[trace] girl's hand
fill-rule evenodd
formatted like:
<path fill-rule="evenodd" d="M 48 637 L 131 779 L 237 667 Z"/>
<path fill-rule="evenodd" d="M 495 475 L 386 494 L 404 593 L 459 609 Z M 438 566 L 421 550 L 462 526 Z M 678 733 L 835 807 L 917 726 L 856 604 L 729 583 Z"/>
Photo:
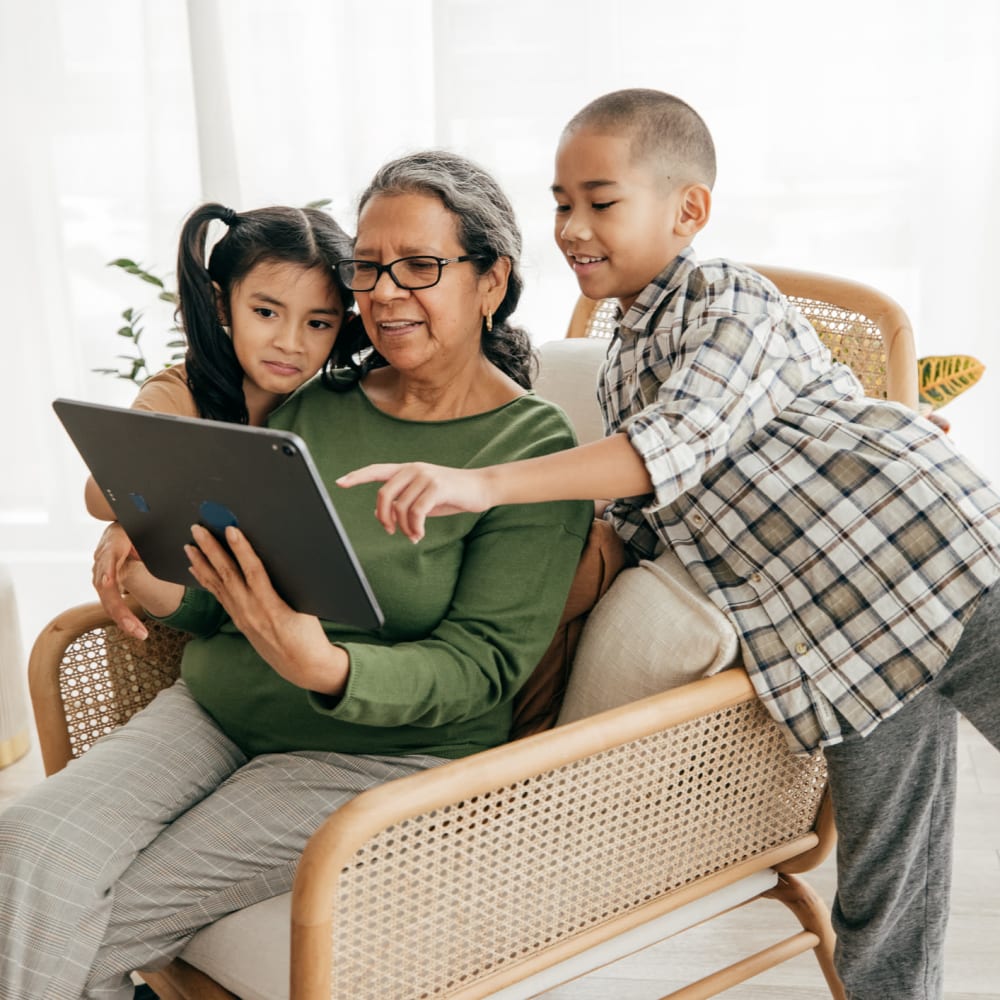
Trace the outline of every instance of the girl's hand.
<path fill-rule="evenodd" d="M 337 484 L 345 488 L 372 482 L 384 482 L 378 493 L 375 514 L 390 535 L 398 528 L 415 544 L 424 536 L 426 517 L 487 510 L 497 502 L 490 495 L 488 472 L 484 469 L 456 469 L 422 463 L 368 465 L 338 478 Z"/>
<path fill-rule="evenodd" d="M 350 665 L 347 651 L 330 643 L 317 617 L 295 612 L 274 590 L 264 566 L 241 531 L 231 526 L 226 528 L 226 540 L 235 558 L 231 557 L 215 537 L 205 528 L 196 525 L 191 528 L 195 545 L 185 546 L 194 579 L 218 599 L 236 626 L 261 656 L 278 674 L 299 687 L 329 695 L 340 695 L 346 685 Z"/>
<path fill-rule="evenodd" d="M 148 635 L 147 629 L 126 603 L 122 595 L 124 576 L 129 574 L 131 562 L 140 562 L 138 555 L 121 525 L 114 521 L 103 532 L 95 550 L 92 574 L 92 581 L 104 609 L 119 628 L 128 635 L 144 641 Z"/>

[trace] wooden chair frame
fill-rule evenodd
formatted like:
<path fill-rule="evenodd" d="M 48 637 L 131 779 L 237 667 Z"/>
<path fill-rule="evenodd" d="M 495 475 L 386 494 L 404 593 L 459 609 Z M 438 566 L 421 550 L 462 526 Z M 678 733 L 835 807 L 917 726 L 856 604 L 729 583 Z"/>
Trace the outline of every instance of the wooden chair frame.
<path fill-rule="evenodd" d="M 734 670 L 373 789 L 338 809 L 309 841 L 298 870 L 292 900 L 290 996 L 296 999 L 422 997 L 532 996 L 548 968 L 567 978 L 589 971 L 586 949 L 624 947 L 618 958 L 634 949 L 628 934 L 756 873 L 780 873 L 752 898 L 776 898 L 797 915 L 803 930 L 672 995 L 678 1000 L 710 996 L 802 951 L 814 949 L 834 999 L 844 997 L 832 965 L 833 936 L 825 906 L 796 874 L 821 863 L 834 841 L 822 758 L 791 755 L 779 730 L 760 705 L 744 671 Z M 185 637 L 150 621 L 151 638 L 143 644 L 120 633 L 97 604 L 72 609 L 53 620 L 36 639 L 29 661 L 29 681 L 46 771 L 58 770 L 173 680 Z M 235 995 L 180 958 L 165 970 L 144 976 L 164 1000 L 221 1000 Z M 442 917 L 421 934 L 429 913 Z M 496 906 L 478 906 L 480 896 L 493 898 Z M 525 895 L 508 893 L 514 883 Z"/>

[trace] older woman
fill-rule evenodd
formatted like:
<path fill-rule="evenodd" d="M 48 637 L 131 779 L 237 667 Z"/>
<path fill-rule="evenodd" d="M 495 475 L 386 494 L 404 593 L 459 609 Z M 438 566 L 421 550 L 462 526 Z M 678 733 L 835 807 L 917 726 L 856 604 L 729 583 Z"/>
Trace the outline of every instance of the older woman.
<path fill-rule="evenodd" d="M 206 531 L 192 529 L 191 569 L 206 591 L 156 581 L 138 561 L 125 568 L 124 583 L 152 614 L 197 635 L 185 648 L 181 680 L 130 722 L 0 814 L 0 997 L 131 997 L 128 971 L 164 963 L 200 927 L 234 910 L 288 890 L 305 841 L 333 809 L 366 787 L 504 742 L 510 732 L 512 699 L 537 662 L 555 629 L 591 518 L 593 506 L 576 502 L 504 508 L 436 520 L 420 546 L 384 531 L 373 515 L 375 486 L 337 493 L 338 509 L 387 619 L 378 632 L 363 632 L 295 612 L 277 596 L 245 537 L 229 528 L 232 560 Z M 341 278 L 355 293 L 369 343 L 356 344 L 354 367 L 329 382 L 307 384 L 275 410 L 268 423 L 304 437 L 327 484 L 365 460 L 396 461 L 419 457 L 450 465 L 491 465 L 571 446 L 572 434 L 562 413 L 529 393 L 527 337 L 507 323 L 520 295 L 519 236 L 510 205 L 492 178 L 460 156 L 430 153 L 404 157 L 381 169 L 362 198 L 354 259 L 339 263 Z"/>

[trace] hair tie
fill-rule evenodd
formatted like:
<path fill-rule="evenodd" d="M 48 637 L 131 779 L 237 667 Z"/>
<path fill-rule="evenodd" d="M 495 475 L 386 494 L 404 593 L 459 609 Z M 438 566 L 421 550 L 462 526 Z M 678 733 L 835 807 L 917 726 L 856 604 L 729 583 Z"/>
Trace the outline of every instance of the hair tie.
<path fill-rule="evenodd" d="M 221 221 L 228 227 L 232 227 L 238 218 L 238 213 L 231 208 L 224 208 L 220 216 Z"/>

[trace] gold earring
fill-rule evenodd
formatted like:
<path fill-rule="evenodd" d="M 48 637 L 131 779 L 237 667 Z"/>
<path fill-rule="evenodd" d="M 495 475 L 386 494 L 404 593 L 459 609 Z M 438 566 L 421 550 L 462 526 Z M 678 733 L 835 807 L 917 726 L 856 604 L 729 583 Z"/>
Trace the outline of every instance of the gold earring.
<path fill-rule="evenodd" d="M 488 310 L 485 319 L 486 331 L 488 333 L 492 332 L 493 326 L 493 315 L 491 310 Z"/>

